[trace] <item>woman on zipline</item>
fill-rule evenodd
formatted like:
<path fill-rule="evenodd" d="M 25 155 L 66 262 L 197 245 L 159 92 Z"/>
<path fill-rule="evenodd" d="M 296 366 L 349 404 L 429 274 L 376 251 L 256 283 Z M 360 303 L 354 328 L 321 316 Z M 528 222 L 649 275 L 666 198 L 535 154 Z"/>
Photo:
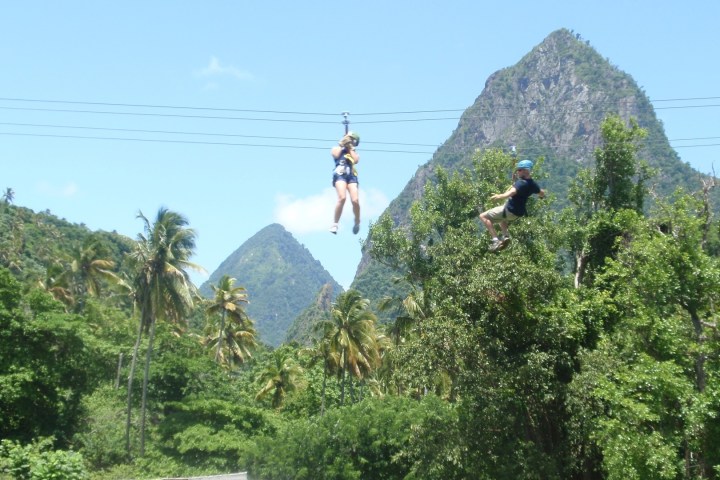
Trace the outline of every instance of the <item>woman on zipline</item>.
<path fill-rule="evenodd" d="M 330 228 L 331 233 L 336 234 L 338 230 L 338 225 L 346 200 L 347 194 L 349 191 L 355 220 L 352 233 L 357 234 L 360 228 L 360 210 L 357 171 L 355 167 L 360 158 L 355 149 L 359 144 L 360 138 L 358 134 L 350 131 L 330 151 L 335 163 L 335 168 L 333 172 L 333 185 L 336 190 L 338 199 L 335 208 L 334 217 L 334 221 Z"/>

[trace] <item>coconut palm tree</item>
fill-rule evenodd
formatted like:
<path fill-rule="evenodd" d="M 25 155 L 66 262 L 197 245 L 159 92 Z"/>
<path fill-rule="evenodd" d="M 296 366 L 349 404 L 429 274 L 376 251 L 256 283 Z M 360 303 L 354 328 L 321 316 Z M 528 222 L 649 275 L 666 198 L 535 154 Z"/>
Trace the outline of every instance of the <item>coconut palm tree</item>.
<path fill-rule="evenodd" d="M 328 341 L 330 350 L 337 354 L 339 358 L 339 372 L 341 376 L 341 404 L 344 404 L 346 378 L 348 373 L 356 378 L 361 379 L 380 364 L 380 350 L 375 326 L 377 319 L 374 313 L 369 310 L 369 300 L 362 298 L 359 292 L 351 289 L 338 296 L 331 312 L 331 319 L 323 322 L 324 338 Z"/>
<path fill-rule="evenodd" d="M 161 207 L 153 224 L 140 212 L 137 217 L 143 220 L 145 234 L 139 234 L 135 249 L 129 256 L 135 271 L 133 286 L 140 316 L 140 322 L 132 359 L 128 384 L 128 404 L 126 430 L 126 447 L 129 455 L 130 451 L 129 430 L 130 430 L 132 387 L 139 346 L 144 333 L 148 334 L 148 344 L 144 369 L 141 411 L 140 456 L 144 455 L 147 391 L 147 385 L 154 338 L 156 321 L 163 320 L 177 324 L 184 320 L 193 307 L 193 298 L 197 293 L 186 270 L 188 268 L 202 269 L 189 261 L 195 249 L 195 232 L 187 227 L 188 223 L 185 217 Z"/>
<path fill-rule="evenodd" d="M 6 205 L 13 203 L 15 197 L 15 193 L 13 189 L 9 187 L 8 186 L 2 196 L 3 202 Z"/>
<path fill-rule="evenodd" d="M 423 295 L 422 291 L 415 291 L 408 294 L 405 298 L 389 297 L 382 298 L 378 304 L 379 311 L 387 311 L 392 310 L 396 313 L 395 320 L 388 329 L 388 332 L 391 336 L 396 347 L 400 344 L 401 339 L 407 335 L 416 324 L 425 318 L 422 306 L 423 299 Z"/>
<path fill-rule="evenodd" d="M 252 351 L 257 347 L 257 343 L 256 339 L 257 333 L 252 324 L 244 324 L 230 323 L 225 326 L 223 338 L 220 337 L 215 337 L 208 339 L 207 345 L 213 348 L 219 340 L 223 339 L 223 347 L 219 351 L 219 358 L 216 354 L 216 360 L 219 364 L 224 365 L 229 368 L 241 365 L 252 357 Z"/>
<path fill-rule="evenodd" d="M 71 260 L 68 273 L 73 278 L 72 284 L 77 302 L 76 307 L 76 311 L 81 311 L 84 307 L 84 299 L 87 295 L 98 297 L 101 293 L 104 281 L 114 284 L 118 284 L 122 281 L 112 270 L 115 266 L 115 262 L 109 259 L 102 258 L 102 247 L 97 239 L 89 238 L 82 247 L 75 251 Z"/>
<path fill-rule="evenodd" d="M 221 314 L 220 325 L 216 334 L 209 337 L 207 344 L 216 345 L 215 361 L 222 364 L 243 363 L 250 355 L 250 349 L 255 347 L 255 331 L 252 326 L 252 322 L 245 312 L 243 305 L 248 303 L 246 288 L 233 286 L 237 279 L 224 275 L 219 281 L 217 286 L 212 285 L 215 296 L 212 302 L 206 309 L 207 315 Z M 225 355 L 223 351 L 223 339 L 228 339 L 228 349 L 231 355 Z"/>
<path fill-rule="evenodd" d="M 321 394 L 321 406 L 320 415 L 324 416 L 327 376 L 338 373 L 340 357 L 338 353 L 333 351 L 328 338 L 321 338 L 315 342 L 313 347 L 306 348 L 301 350 L 301 354 L 305 354 L 310 357 L 309 366 L 311 368 L 321 361 L 323 362 L 323 380 Z M 323 326 L 319 323 L 316 328 Z"/>
<path fill-rule="evenodd" d="M 38 280 L 37 285 L 41 288 L 49 293 L 57 300 L 63 303 L 66 312 L 77 303 L 69 281 L 69 276 L 65 265 L 61 262 L 57 261 L 47 267 L 46 270 L 45 279 Z"/>
<path fill-rule="evenodd" d="M 280 408 L 287 394 L 297 389 L 300 385 L 303 369 L 295 360 L 292 355 L 292 352 L 284 348 L 279 348 L 272 353 L 272 359 L 258 375 L 255 380 L 261 387 L 256 396 L 256 400 L 260 400 L 271 394 L 272 397 L 271 404 L 273 408 Z"/>

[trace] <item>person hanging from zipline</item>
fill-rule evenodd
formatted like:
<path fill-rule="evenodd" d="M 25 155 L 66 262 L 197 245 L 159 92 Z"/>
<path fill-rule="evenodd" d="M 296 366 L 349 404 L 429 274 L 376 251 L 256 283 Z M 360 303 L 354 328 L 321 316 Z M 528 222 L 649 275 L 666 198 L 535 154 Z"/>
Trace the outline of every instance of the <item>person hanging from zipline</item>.
<path fill-rule="evenodd" d="M 353 233 L 358 234 L 360 227 L 360 209 L 357 171 L 355 166 L 359 161 L 360 157 L 355 148 L 359 145 L 360 139 L 359 135 L 355 132 L 350 131 L 345 134 L 338 144 L 331 149 L 331 154 L 334 160 L 335 164 L 332 183 L 337 193 L 337 202 L 334 213 L 334 221 L 330 228 L 331 233 L 336 234 L 338 230 L 338 224 L 346 201 L 347 193 L 349 192 L 353 210 L 354 220 Z"/>
<path fill-rule="evenodd" d="M 521 160 L 516 167 L 517 179 L 511 187 L 502 194 L 493 194 L 489 200 L 507 200 L 503 205 L 492 208 L 480 214 L 480 218 L 491 236 L 492 240 L 489 251 L 500 251 L 509 244 L 508 224 L 517 219 L 526 215 L 526 201 L 533 194 L 537 194 L 540 198 L 544 198 L 545 192 L 531 177 L 531 171 L 533 167 L 533 162 L 529 160 Z M 493 223 L 499 223 L 502 235 L 499 239 Z"/>

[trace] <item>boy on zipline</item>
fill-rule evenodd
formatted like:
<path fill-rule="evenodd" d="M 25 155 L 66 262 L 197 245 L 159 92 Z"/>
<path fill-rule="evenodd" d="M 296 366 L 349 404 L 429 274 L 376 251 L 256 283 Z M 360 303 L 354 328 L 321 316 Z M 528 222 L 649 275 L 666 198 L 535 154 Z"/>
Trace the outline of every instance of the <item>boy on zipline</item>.
<path fill-rule="evenodd" d="M 492 242 L 490 246 L 490 251 L 500 251 L 509 244 L 508 223 L 526 215 L 526 203 L 531 194 L 538 194 L 539 198 L 544 198 L 545 192 L 531 177 L 531 170 L 533 166 L 533 162 L 529 160 L 522 160 L 516 165 L 517 180 L 508 190 L 501 194 L 493 194 L 489 200 L 508 200 L 503 205 L 492 208 L 480 214 L 480 218 L 486 227 L 492 238 Z M 502 237 L 498 238 L 493 223 L 499 223 L 502 231 Z"/>
<path fill-rule="evenodd" d="M 353 210 L 355 223 L 352 230 L 354 234 L 358 234 L 360 227 L 360 211 L 357 170 L 354 168 L 360 158 L 355 149 L 359 144 L 360 139 L 359 135 L 355 132 L 350 131 L 339 141 L 338 145 L 331 149 L 331 154 L 335 163 L 335 168 L 333 171 L 333 179 L 332 183 L 336 190 L 338 199 L 335 208 L 334 217 L 334 221 L 330 228 L 331 233 L 336 234 L 338 230 L 338 225 L 346 200 L 347 192 L 349 192 Z"/>

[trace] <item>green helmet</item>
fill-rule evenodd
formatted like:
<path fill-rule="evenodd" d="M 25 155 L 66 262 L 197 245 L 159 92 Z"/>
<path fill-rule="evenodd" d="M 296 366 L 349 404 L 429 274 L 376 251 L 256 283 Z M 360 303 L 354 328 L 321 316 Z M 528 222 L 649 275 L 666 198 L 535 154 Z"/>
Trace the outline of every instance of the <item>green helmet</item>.
<path fill-rule="evenodd" d="M 355 132 L 350 131 L 350 132 L 347 133 L 347 136 L 351 137 L 353 139 L 354 143 L 355 146 L 359 145 L 360 141 L 360 135 Z"/>

